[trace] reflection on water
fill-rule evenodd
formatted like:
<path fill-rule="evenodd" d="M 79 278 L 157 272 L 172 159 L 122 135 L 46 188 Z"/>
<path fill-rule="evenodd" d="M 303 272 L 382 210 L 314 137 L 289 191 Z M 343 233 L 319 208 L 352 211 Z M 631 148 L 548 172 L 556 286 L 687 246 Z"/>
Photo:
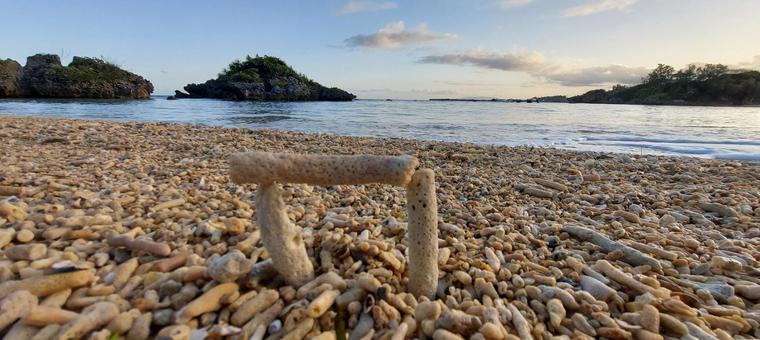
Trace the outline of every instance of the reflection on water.
<path fill-rule="evenodd" d="M 168 101 L 162 96 L 146 100 L 110 100 L 14 99 L 0 100 L 0 114 L 47 116 L 94 119 L 154 121 L 276 129 L 346 135 L 413 138 L 420 139 L 512 145 L 552 146 L 566 149 L 680 155 L 751 160 L 760 158 L 760 108 L 636 106 L 632 105 L 541 104 L 481 102 L 382 101 L 265 103 L 194 99 Z"/>

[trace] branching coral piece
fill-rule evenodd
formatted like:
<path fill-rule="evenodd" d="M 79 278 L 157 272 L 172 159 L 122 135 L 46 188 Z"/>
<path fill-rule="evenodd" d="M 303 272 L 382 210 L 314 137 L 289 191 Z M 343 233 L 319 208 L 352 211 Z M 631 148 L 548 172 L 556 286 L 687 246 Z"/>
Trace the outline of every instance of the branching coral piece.
<path fill-rule="evenodd" d="M 340 155 L 308 155 L 281 153 L 250 152 L 234 154 L 231 158 L 230 165 L 230 177 L 236 183 L 254 183 L 265 184 L 274 182 L 289 183 L 302 183 L 316 185 L 329 185 L 382 183 L 400 186 L 404 186 L 409 182 L 418 162 L 416 158 L 409 156 L 401 156 L 395 157 L 389 156 L 355 155 L 348 156 Z"/>

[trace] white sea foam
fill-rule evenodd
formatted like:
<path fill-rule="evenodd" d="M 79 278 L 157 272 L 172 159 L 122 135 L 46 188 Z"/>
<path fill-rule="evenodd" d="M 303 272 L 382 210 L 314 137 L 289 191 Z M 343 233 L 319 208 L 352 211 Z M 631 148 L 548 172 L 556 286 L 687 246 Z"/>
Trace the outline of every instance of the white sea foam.
<path fill-rule="evenodd" d="M 662 151 L 680 154 L 691 155 L 708 155 L 715 154 L 716 150 L 712 148 L 697 146 L 684 147 L 680 146 L 665 145 L 648 143 L 612 143 L 611 145 L 635 148 L 649 149 L 651 150 Z"/>
<path fill-rule="evenodd" d="M 719 159 L 738 160 L 743 161 L 760 162 L 760 153 L 717 153 L 712 155 L 714 158 Z"/>
<path fill-rule="evenodd" d="M 587 140 L 592 141 L 596 141 L 627 142 L 644 142 L 657 143 L 680 144 L 702 144 L 725 145 L 747 145 L 760 146 L 760 140 L 744 140 L 722 139 L 689 139 L 677 138 L 673 139 L 656 137 L 634 136 L 608 136 L 606 137 L 587 137 Z"/>

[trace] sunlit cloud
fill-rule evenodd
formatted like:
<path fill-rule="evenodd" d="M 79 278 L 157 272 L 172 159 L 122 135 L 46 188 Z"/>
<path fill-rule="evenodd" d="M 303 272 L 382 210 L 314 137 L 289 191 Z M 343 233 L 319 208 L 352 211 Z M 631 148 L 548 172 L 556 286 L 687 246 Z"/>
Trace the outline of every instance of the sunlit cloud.
<path fill-rule="evenodd" d="M 542 80 L 567 86 L 585 86 L 615 84 L 637 84 L 648 74 L 649 69 L 644 67 L 632 67 L 620 65 L 614 65 L 587 67 L 572 67 L 557 63 L 549 63 L 542 53 L 532 51 L 524 52 L 497 53 L 482 51 L 470 51 L 465 53 L 451 54 L 429 55 L 418 60 L 419 63 L 442 64 L 461 66 L 471 66 L 481 68 L 505 71 L 524 72 Z"/>
<path fill-rule="evenodd" d="M 398 7 L 397 3 L 389 1 L 375 1 L 359 0 L 357 1 L 348 1 L 339 11 L 340 14 L 349 14 L 361 12 L 369 12 L 386 10 L 393 9 Z"/>
<path fill-rule="evenodd" d="M 594 0 L 587 3 L 569 8 L 564 11 L 564 16 L 568 17 L 585 16 L 610 11 L 622 11 L 628 8 L 638 2 L 638 0 Z"/>
<path fill-rule="evenodd" d="M 745 62 L 741 62 L 736 65 L 731 66 L 731 68 L 735 69 L 750 70 L 760 70 L 760 55 L 756 55 L 752 61 Z"/>
<path fill-rule="evenodd" d="M 627 85 L 638 84 L 651 70 L 645 67 L 632 67 L 621 65 L 608 65 L 602 66 L 579 68 L 573 68 L 561 70 L 557 69 L 545 69 L 540 73 L 535 75 L 544 78 L 549 81 L 558 83 L 565 86 L 585 86 L 615 84 L 622 84 Z"/>
<path fill-rule="evenodd" d="M 499 0 L 498 3 L 502 8 L 506 8 L 506 9 L 525 6 L 534 1 L 532 0 Z"/>
<path fill-rule="evenodd" d="M 410 30 L 407 30 L 403 21 L 396 21 L 388 24 L 374 33 L 370 34 L 361 34 L 350 37 L 345 40 L 346 46 L 353 47 L 361 47 L 387 49 L 391 49 L 400 48 L 437 40 L 451 39 L 457 36 L 449 33 L 438 33 L 430 31 L 426 24 L 421 24 Z"/>
<path fill-rule="evenodd" d="M 543 54 L 536 52 L 517 52 L 501 54 L 481 51 L 470 51 L 465 53 L 455 54 L 429 55 L 422 58 L 417 62 L 422 63 L 460 65 L 469 65 L 484 68 L 501 70 L 506 71 L 535 71 L 543 67 L 545 62 Z"/>

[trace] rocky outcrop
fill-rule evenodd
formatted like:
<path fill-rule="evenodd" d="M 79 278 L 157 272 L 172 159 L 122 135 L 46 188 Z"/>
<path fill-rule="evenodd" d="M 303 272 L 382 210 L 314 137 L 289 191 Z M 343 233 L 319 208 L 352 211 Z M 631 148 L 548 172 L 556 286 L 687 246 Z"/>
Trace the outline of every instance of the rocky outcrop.
<path fill-rule="evenodd" d="M 67 67 L 62 65 L 59 56 L 50 54 L 38 54 L 27 58 L 26 64 L 23 68 L 15 61 L 8 59 L 0 62 L 0 97 L 78 98 L 111 99 L 138 99 L 149 98 L 154 86 L 147 80 L 140 76 L 121 69 L 114 65 L 97 58 L 75 57 Z"/>
<path fill-rule="evenodd" d="M 211 79 L 201 84 L 189 84 L 184 87 L 185 93 L 178 91 L 168 99 L 187 98 L 210 98 L 230 100 L 273 101 L 350 101 L 354 99 L 354 95 L 338 88 L 328 88 L 298 73 L 280 59 L 268 56 L 258 57 L 247 57 L 245 61 L 235 61 L 215 79 Z"/>
<path fill-rule="evenodd" d="M 20 64 L 14 60 L 7 59 L 5 60 L 0 60 L 0 97 L 13 97 L 18 95 L 17 84 L 17 79 L 21 76 L 22 68 Z"/>

